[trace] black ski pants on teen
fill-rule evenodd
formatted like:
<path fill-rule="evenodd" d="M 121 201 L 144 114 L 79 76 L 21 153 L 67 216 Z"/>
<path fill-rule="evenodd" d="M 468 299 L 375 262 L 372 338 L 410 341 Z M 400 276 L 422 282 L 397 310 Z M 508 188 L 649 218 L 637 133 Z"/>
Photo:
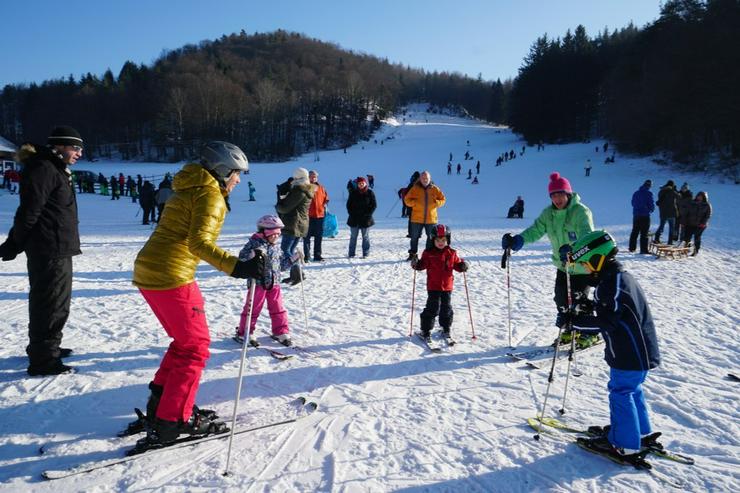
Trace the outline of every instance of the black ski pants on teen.
<path fill-rule="evenodd" d="M 29 300 L 29 343 L 26 349 L 30 367 L 41 368 L 51 364 L 60 358 L 59 348 L 62 340 L 62 331 L 70 313 L 70 309 L 72 286 L 72 257 L 53 258 L 30 256 L 26 258 L 30 285 Z"/>
<path fill-rule="evenodd" d="M 435 319 L 439 314 L 439 323 L 444 331 L 449 331 L 453 320 L 453 311 L 451 305 L 451 291 L 433 291 L 429 290 L 426 305 L 420 316 L 421 320 L 421 329 L 422 333 L 429 333 L 433 329 Z"/>

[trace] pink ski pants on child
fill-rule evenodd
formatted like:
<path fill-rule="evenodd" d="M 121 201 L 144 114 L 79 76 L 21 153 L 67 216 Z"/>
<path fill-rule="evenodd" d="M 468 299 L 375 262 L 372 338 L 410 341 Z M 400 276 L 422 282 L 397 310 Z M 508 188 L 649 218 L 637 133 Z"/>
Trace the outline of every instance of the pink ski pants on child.
<path fill-rule="evenodd" d="M 186 421 L 190 418 L 201 375 L 209 355 L 210 336 L 205 315 L 203 298 L 196 281 L 183 286 L 166 290 L 151 290 L 139 289 L 167 333 L 173 339 L 161 362 L 159 369 L 154 376 L 153 383 L 163 387 L 163 393 L 156 414 L 158 418 L 169 421 Z"/>
<path fill-rule="evenodd" d="M 256 284 L 254 292 L 254 303 L 251 317 L 250 330 L 250 334 L 254 333 L 258 317 L 266 300 L 271 320 L 272 334 L 275 335 L 287 334 L 289 332 L 287 311 L 285 309 L 283 304 L 281 290 L 279 284 L 275 284 L 270 291 Z M 249 297 L 247 293 L 245 304 L 240 318 L 239 329 L 239 335 L 243 336 L 246 325 L 246 320 L 249 308 Z"/>

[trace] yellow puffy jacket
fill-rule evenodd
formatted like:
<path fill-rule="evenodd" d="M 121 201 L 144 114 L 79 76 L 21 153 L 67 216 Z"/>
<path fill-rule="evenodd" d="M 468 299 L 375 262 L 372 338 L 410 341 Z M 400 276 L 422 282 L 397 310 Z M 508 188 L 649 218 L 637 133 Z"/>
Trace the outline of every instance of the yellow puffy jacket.
<path fill-rule="evenodd" d="M 171 289 L 193 282 L 198 263 L 203 260 L 227 274 L 232 274 L 238 258 L 218 247 L 215 243 L 221 230 L 227 209 L 224 195 L 217 181 L 204 169 L 198 164 L 186 164 L 175 176 L 172 185 L 174 193 L 167 202 L 157 227 L 137 256 L 134 267 L 133 284 L 142 289 L 161 290 Z"/>
<path fill-rule="evenodd" d="M 427 224 L 436 224 L 438 219 L 437 213 L 437 209 L 445 204 L 446 199 L 441 190 L 435 185 L 430 183 L 428 187 L 424 188 L 418 180 L 408 191 L 404 197 L 405 204 L 412 209 L 410 221 L 414 223 Z"/>

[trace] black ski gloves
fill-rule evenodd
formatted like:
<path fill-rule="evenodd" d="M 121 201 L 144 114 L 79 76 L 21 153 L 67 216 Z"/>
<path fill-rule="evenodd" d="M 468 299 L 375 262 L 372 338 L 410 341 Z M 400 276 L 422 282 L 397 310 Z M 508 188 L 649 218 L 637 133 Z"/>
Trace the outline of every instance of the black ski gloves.
<path fill-rule="evenodd" d="M 232 277 L 240 279 L 252 278 L 256 279 L 260 279 L 264 276 L 265 270 L 265 260 L 264 253 L 259 250 L 255 250 L 255 254 L 254 257 L 247 261 L 239 260 L 235 266 L 231 274 Z"/>
<path fill-rule="evenodd" d="M 15 244 L 10 236 L 0 245 L 0 256 L 2 259 L 2 261 L 10 261 L 16 258 L 17 254 L 19 253 Z"/>
<path fill-rule="evenodd" d="M 465 261 L 461 261 L 459 265 L 459 271 L 464 273 L 468 271 L 469 269 L 469 264 Z"/>
<path fill-rule="evenodd" d="M 305 274 L 303 274 L 302 270 L 298 264 L 296 264 L 291 267 L 289 277 L 282 280 L 283 283 L 287 283 L 291 285 L 297 285 L 305 279 Z"/>
<path fill-rule="evenodd" d="M 523 237 L 520 235 L 511 235 L 510 233 L 506 233 L 502 238 L 502 249 L 506 250 L 510 248 L 513 251 L 517 251 L 523 247 L 524 241 Z"/>

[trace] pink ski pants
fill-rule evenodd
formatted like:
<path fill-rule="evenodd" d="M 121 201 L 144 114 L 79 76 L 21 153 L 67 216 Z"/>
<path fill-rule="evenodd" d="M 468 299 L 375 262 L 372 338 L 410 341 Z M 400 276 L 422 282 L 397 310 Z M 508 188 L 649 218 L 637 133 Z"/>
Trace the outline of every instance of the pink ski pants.
<path fill-rule="evenodd" d="M 266 300 L 271 321 L 272 333 L 274 335 L 286 334 L 289 332 L 287 312 L 283 304 L 281 289 L 279 284 L 274 284 L 272 289 L 268 290 L 259 285 L 255 286 L 254 295 L 254 304 L 251 317 L 250 330 L 250 334 L 254 333 L 258 317 Z M 249 297 L 247 293 L 244 307 L 240 317 L 239 330 L 239 334 L 243 337 L 246 325 L 246 320 L 249 308 Z"/>
<path fill-rule="evenodd" d="M 209 355 L 210 336 L 205 315 L 203 298 L 196 282 L 166 290 L 151 290 L 139 289 L 167 333 L 173 339 L 161 362 L 160 366 L 153 379 L 153 383 L 162 386 L 164 390 L 156 414 L 158 418 L 169 421 L 188 420 L 191 415 L 201 375 Z"/>

